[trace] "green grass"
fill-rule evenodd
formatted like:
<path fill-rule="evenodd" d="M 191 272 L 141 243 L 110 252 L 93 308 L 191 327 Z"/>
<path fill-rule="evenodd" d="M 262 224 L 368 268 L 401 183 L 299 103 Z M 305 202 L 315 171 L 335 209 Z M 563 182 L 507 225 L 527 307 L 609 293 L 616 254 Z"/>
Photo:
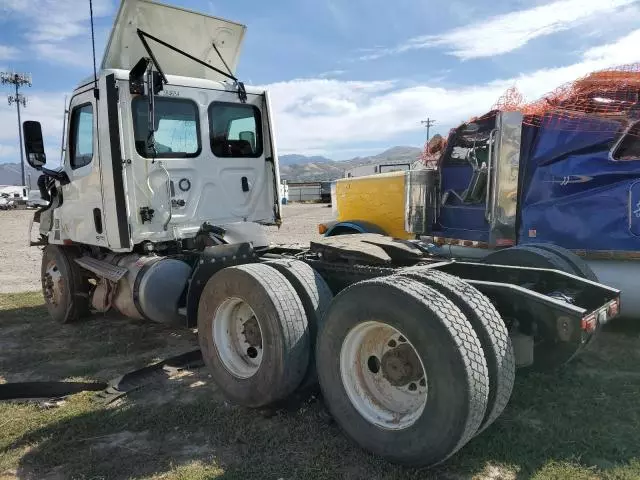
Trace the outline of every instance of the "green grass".
<path fill-rule="evenodd" d="M 228 405 L 210 381 L 204 368 L 176 378 L 168 378 L 134 393 L 118 404 L 105 408 L 89 393 L 74 395 L 58 408 L 44 408 L 37 403 L 0 402 L 0 480 L 15 478 L 116 479 L 321 479 L 326 478 L 369 479 L 476 478 L 511 479 L 640 479 L 640 327 L 620 324 L 602 334 L 586 352 L 558 373 L 519 373 L 511 402 L 501 419 L 442 466 L 432 470 L 402 468 L 360 451 L 332 422 L 321 401 L 312 398 L 278 412 L 260 412 Z M 195 342 L 192 332 L 109 316 L 73 325 L 58 326 L 48 319 L 39 294 L 0 295 L 0 374 L 6 381 L 81 378 L 105 380 L 158 358 L 190 349 Z"/>

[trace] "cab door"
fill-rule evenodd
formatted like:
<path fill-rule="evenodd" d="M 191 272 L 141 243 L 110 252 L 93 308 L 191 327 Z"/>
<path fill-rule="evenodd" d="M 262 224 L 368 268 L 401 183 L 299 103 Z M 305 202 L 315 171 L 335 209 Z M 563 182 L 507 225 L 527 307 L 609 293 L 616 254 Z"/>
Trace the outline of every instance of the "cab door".
<path fill-rule="evenodd" d="M 75 94 L 70 101 L 69 109 L 67 143 L 63 166 L 70 182 L 62 187 L 62 204 L 56 211 L 60 229 L 61 240 L 67 239 L 84 244 L 107 246 L 104 223 L 101 173 L 101 160 L 99 154 L 97 128 L 98 111 L 92 88 L 85 91 Z"/>

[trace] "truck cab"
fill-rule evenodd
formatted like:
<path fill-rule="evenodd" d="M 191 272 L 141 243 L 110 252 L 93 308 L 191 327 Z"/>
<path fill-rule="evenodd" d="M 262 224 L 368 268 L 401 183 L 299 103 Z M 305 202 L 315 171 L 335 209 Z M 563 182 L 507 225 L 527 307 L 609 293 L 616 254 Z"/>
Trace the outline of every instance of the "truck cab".
<path fill-rule="evenodd" d="M 280 223 L 279 176 L 276 147 L 271 126 L 268 92 L 245 86 L 234 77 L 245 27 L 232 22 L 142 0 L 122 2 L 98 74 L 80 83 L 73 92 L 68 106 L 62 165 L 56 171 L 44 170 L 55 182 L 54 197 L 48 210 L 40 214 L 40 232 L 47 243 L 61 244 L 70 242 L 106 248 L 114 252 L 127 252 L 145 243 L 147 250 L 160 248 L 169 243 L 187 243 L 195 237 L 205 223 L 223 228 L 229 238 L 251 239 L 256 247 L 268 245 L 261 225 L 275 225 Z M 29 157 L 37 158 L 37 146 L 42 145 L 37 126 L 31 123 L 25 135 Z"/>

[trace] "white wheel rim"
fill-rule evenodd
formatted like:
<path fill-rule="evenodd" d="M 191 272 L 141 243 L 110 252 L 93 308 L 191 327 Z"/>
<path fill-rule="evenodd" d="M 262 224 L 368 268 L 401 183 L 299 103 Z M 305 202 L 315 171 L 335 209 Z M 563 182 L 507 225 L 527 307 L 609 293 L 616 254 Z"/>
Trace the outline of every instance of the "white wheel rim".
<path fill-rule="evenodd" d="M 258 370 L 262 361 L 263 353 L 263 342 L 261 329 L 259 321 L 252 308 L 244 300 L 237 298 L 228 298 L 217 308 L 212 321 L 212 327 L 213 341 L 217 349 L 219 357 L 225 368 L 235 377 L 245 379 L 254 375 Z"/>
<path fill-rule="evenodd" d="M 349 331 L 342 344 L 340 355 L 340 369 L 343 385 L 351 402 L 360 415 L 370 423 L 389 430 L 399 430 L 407 428 L 414 424 L 424 411 L 428 394 L 428 384 L 423 364 L 414 347 L 401 332 L 387 324 L 377 321 L 368 321 L 358 324 Z"/>
<path fill-rule="evenodd" d="M 46 301 L 55 306 L 61 305 L 65 289 L 63 277 L 55 261 L 52 260 L 48 262 L 43 280 L 43 293 Z"/>

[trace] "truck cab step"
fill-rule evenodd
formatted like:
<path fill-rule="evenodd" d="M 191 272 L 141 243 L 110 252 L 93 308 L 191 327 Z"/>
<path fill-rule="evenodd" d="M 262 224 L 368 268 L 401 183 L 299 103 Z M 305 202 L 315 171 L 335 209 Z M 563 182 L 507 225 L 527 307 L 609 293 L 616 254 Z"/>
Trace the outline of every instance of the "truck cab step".
<path fill-rule="evenodd" d="M 82 267 L 101 277 L 105 278 L 110 281 L 117 282 L 128 272 L 127 268 L 114 265 L 110 263 L 86 256 L 75 259 L 75 262 Z"/>

